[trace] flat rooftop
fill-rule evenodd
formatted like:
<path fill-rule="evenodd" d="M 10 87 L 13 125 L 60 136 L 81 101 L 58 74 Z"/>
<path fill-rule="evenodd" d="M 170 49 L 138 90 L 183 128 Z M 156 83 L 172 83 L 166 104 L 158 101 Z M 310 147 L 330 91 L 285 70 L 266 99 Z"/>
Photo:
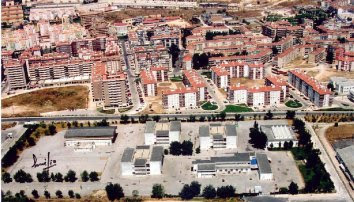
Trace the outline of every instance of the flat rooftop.
<path fill-rule="evenodd" d="M 68 139 L 69 138 L 113 138 L 114 134 L 115 134 L 116 128 L 115 126 L 108 126 L 106 127 L 90 127 L 72 128 L 68 129 L 65 133 L 64 138 Z"/>
<path fill-rule="evenodd" d="M 265 133 L 267 135 L 268 141 L 283 140 L 294 140 L 296 139 L 293 131 L 290 126 L 286 125 L 261 125 L 260 127 L 261 131 Z"/>
<path fill-rule="evenodd" d="M 354 176 L 354 145 L 352 145 L 341 149 L 337 149 L 337 152 L 340 157 L 345 164 L 345 165 L 352 176 Z"/>

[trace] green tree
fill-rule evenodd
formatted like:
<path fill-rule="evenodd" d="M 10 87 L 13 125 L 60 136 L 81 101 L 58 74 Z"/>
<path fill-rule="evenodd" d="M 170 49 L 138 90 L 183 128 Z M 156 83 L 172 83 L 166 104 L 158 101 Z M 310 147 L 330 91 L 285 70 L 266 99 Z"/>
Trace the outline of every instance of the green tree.
<path fill-rule="evenodd" d="M 200 116 L 199 120 L 200 122 L 204 122 L 205 120 L 205 116 Z"/>
<path fill-rule="evenodd" d="M 122 188 L 119 184 L 115 184 L 109 183 L 105 188 L 107 195 L 107 196 L 110 201 L 113 201 L 117 199 L 118 200 L 124 197 L 124 193 Z"/>
<path fill-rule="evenodd" d="M 286 112 L 286 119 L 294 119 L 295 117 L 295 111 L 289 110 Z"/>
<path fill-rule="evenodd" d="M 97 172 L 93 171 L 89 174 L 89 177 L 91 182 L 99 181 L 98 174 Z"/>
<path fill-rule="evenodd" d="M 72 125 L 75 127 L 78 127 L 78 121 L 73 121 Z"/>
<path fill-rule="evenodd" d="M 193 191 L 191 190 L 190 185 L 186 184 L 185 184 L 182 189 L 180 193 L 179 192 L 179 196 L 183 199 L 181 200 L 188 200 L 193 199 L 194 195 L 193 196 Z"/>
<path fill-rule="evenodd" d="M 67 127 L 70 128 L 71 128 L 71 123 L 69 122 L 67 122 Z"/>
<path fill-rule="evenodd" d="M 75 193 L 75 197 L 76 199 L 80 199 L 81 197 L 82 196 L 78 193 Z"/>
<path fill-rule="evenodd" d="M 207 185 L 209 186 L 206 186 L 203 190 L 202 196 L 207 199 L 212 199 L 216 197 L 216 192 L 215 188 L 211 185 Z"/>
<path fill-rule="evenodd" d="M 62 191 L 58 190 L 57 189 L 56 194 L 57 198 L 63 198 L 63 196 Z"/>
<path fill-rule="evenodd" d="M 71 198 L 74 198 L 75 196 L 74 191 L 73 190 L 69 190 L 68 192 L 68 196 Z"/>
<path fill-rule="evenodd" d="M 181 147 L 182 147 L 181 143 L 180 143 L 176 141 L 172 142 L 171 142 L 169 150 L 170 150 L 170 154 L 173 155 L 178 156 L 182 154 Z"/>
<path fill-rule="evenodd" d="M 190 115 L 189 119 L 187 120 L 190 122 L 195 122 L 196 120 L 195 116 L 194 115 Z"/>
<path fill-rule="evenodd" d="M 87 182 L 89 179 L 89 175 L 87 171 L 85 169 L 81 174 L 81 179 L 83 182 Z"/>
<path fill-rule="evenodd" d="M 50 125 L 48 126 L 50 127 L 48 127 L 50 135 L 53 135 L 57 133 L 56 128 L 56 126 L 52 124 Z"/>
<path fill-rule="evenodd" d="M 254 148 L 263 149 L 266 147 L 267 139 L 267 137 L 264 132 L 260 131 L 258 127 L 258 125 L 255 121 L 255 124 L 253 128 L 250 128 L 250 131 L 249 135 L 250 139 L 249 142 Z"/>
<path fill-rule="evenodd" d="M 51 198 L 50 193 L 46 190 L 45 192 L 44 190 L 44 196 L 47 198 L 45 199 L 50 199 Z"/>
<path fill-rule="evenodd" d="M 176 44 L 172 44 L 170 47 L 168 53 L 169 51 L 169 55 L 170 53 L 172 57 L 172 63 L 175 68 L 175 64 L 178 59 L 180 53 L 180 49 L 179 48 Z"/>
<path fill-rule="evenodd" d="M 50 182 L 51 178 L 50 179 L 49 172 L 47 171 L 42 171 L 41 173 L 37 173 L 37 178 L 39 182 Z"/>
<path fill-rule="evenodd" d="M 196 181 L 192 181 L 190 185 L 190 188 L 192 192 L 194 197 L 199 196 L 200 194 L 201 189 L 201 185 L 200 183 Z"/>
<path fill-rule="evenodd" d="M 269 109 L 268 112 L 265 114 L 264 119 L 267 120 L 271 120 L 273 118 L 273 114 Z"/>
<path fill-rule="evenodd" d="M 226 112 L 222 111 L 219 115 L 219 116 L 221 120 L 221 121 L 225 121 L 226 116 Z"/>
<path fill-rule="evenodd" d="M 2 175 L 2 179 L 4 183 L 9 183 L 13 181 L 10 174 L 9 173 L 5 171 Z"/>
<path fill-rule="evenodd" d="M 75 182 L 77 180 L 75 171 L 71 170 L 69 170 L 67 174 L 64 178 L 65 181 L 68 182 Z"/>
<path fill-rule="evenodd" d="M 33 189 L 35 190 L 32 190 L 32 194 L 35 199 L 38 199 L 39 198 L 39 194 L 37 190 Z"/>
<path fill-rule="evenodd" d="M 30 147 L 31 146 L 35 146 L 36 144 L 36 142 L 34 138 L 30 136 L 31 137 L 28 137 L 27 141 Z"/>
<path fill-rule="evenodd" d="M 156 116 L 153 116 L 153 120 L 157 122 L 160 122 L 158 121 L 162 118 L 158 115 L 154 115 Z"/>
<path fill-rule="evenodd" d="M 58 173 L 55 174 L 55 182 L 63 182 L 64 181 L 63 176 L 62 174 L 58 172 Z"/>
<path fill-rule="evenodd" d="M 292 181 L 290 184 L 288 189 L 290 194 L 295 195 L 293 194 L 298 194 L 298 185 Z"/>
<path fill-rule="evenodd" d="M 164 189 L 164 187 L 160 184 L 154 184 L 152 188 L 152 192 L 151 197 L 154 198 L 159 198 L 159 199 L 163 198 L 165 194 Z"/>
<path fill-rule="evenodd" d="M 218 188 L 217 187 L 217 191 L 216 193 L 219 198 L 225 198 L 223 199 L 233 197 L 235 196 L 235 191 L 236 191 L 234 187 L 230 185 L 226 185 L 228 186 L 222 186 Z"/>
<path fill-rule="evenodd" d="M 129 119 L 129 116 L 124 114 L 122 114 L 120 118 L 122 123 L 125 124 L 127 124 Z"/>
<path fill-rule="evenodd" d="M 30 174 L 27 173 L 21 169 L 19 170 L 15 173 L 14 178 L 15 182 L 23 183 L 28 182 L 32 182 L 33 180 Z"/>
<path fill-rule="evenodd" d="M 197 147 L 196 150 L 196 154 L 199 154 L 200 152 L 200 147 Z"/>
<path fill-rule="evenodd" d="M 193 143 L 190 141 L 188 141 L 184 140 L 181 145 L 181 154 L 184 155 L 192 155 L 193 151 Z"/>

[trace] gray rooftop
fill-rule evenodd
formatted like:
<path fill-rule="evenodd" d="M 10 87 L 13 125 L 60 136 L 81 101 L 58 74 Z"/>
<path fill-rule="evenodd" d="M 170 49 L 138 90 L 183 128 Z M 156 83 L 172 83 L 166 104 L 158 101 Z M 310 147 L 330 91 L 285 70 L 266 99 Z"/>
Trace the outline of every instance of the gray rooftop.
<path fill-rule="evenodd" d="M 203 125 L 199 127 L 199 136 L 202 137 L 209 137 L 210 135 L 209 130 L 209 126 L 207 125 Z"/>
<path fill-rule="evenodd" d="M 224 138 L 222 134 L 214 134 L 213 137 L 214 140 L 223 140 Z"/>
<path fill-rule="evenodd" d="M 67 130 L 64 136 L 64 138 L 79 138 L 77 137 L 86 138 L 98 137 L 103 138 L 101 137 L 111 138 L 114 136 L 116 128 L 115 126 L 108 126 L 106 127 L 89 127 L 75 128 L 71 128 Z"/>
<path fill-rule="evenodd" d="M 261 125 L 260 128 L 261 131 L 266 134 L 268 141 L 280 141 L 284 140 L 282 141 L 296 140 L 294 133 L 291 127 L 289 127 L 289 125 L 280 124 L 278 125 Z M 283 126 L 288 128 L 291 134 L 291 138 L 281 139 L 276 139 L 276 138 L 273 132 L 272 127 L 273 126 Z"/>
<path fill-rule="evenodd" d="M 225 132 L 226 136 L 237 136 L 236 129 L 235 125 L 230 124 L 226 124 L 228 125 L 225 125 Z"/>
<path fill-rule="evenodd" d="M 156 132 L 156 137 L 168 137 L 169 135 L 169 131 L 163 130 L 159 130 L 157 131 Z"/>
<path fill-rule="evenodd" d="M 218 127 L 223 125 L 220 123 L 210 123 L 210 126 L 213 127 Z"/>
<path fill-rule="evenodd" d="M 181 131 L 181 121 L 171 121 L 170 124 L 170 131 Z"/>
<path fill-rule="evenodd" d="M 225 156 L 215 157 L 211 157 L 211 161 L 216 163 L 231 162 L 245 162 L 250 161 L 250 154 L 246 152 L 247 153 L 236 153 L 232 156 Z"/>
<path fill-rule="evenodd" d="M 214 163 L 210 160 L 205 160 L 197 159 L 194 161 L 192 161 L 192 164 L 196 164 L 209 163 Z"/>
<path fill-rule="evenodd" d="M 154 146 L 152 150 L 152 152 L 151 156 L 150 161 L 162 161 L 163 157 L 163 147 L 161 146 Z"/>
<path fill-rule="evenodd" d="M 256 156 L 257 161 L 258 165 L 258 170 L 259 168 L 260 173 L 264 174 L 265 173 L 272 173 L 272 171 L 266 154 L 257 153 Z"/>
<path fill-rule="evenodd" d="M 129 148 L 129 147 L 125 149 L 122 156 L 121 162 L 131 162 L 133 158 L 134 152 L 134 148 Z"/>
<path fill-rule="evenodd" d="M 215 164 L 199 164 L 198 166 L 198 170 L 201 171 L 215 171 Z"/>
<path fill-rule="evenodd" d="M 352 176 L 354 176 L 354 145 L 352 145 L 341 149 L 337 149 L 337 152 L 340 157 L 345 164 L 345 165 Z"/>
<path fill-rule="evenodd" d="M 140 146 L 136 146 L 136 149 L 150 149 L 150 145 L 138 145 Z"/>
<path fill-rule="evenodd" d="M 145 166 L 147 161 L 146 159 L 135 159 L 134 166 Z"/>
<path fill-rule="evenodd" d="M 154 121 L 147 121 L 145 125 L 145 133 L 154 133 L 155 131 L 156 122 Z"/>

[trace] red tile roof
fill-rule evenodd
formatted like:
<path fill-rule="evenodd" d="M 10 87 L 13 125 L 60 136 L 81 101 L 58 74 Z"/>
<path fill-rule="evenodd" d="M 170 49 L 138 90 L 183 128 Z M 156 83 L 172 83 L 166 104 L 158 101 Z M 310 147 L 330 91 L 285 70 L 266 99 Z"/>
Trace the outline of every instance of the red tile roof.
<path fill-rule="evenodd" d="M 183 72 L 184 76 L 188 79 L 189 83 L 193 86 L 191 87 L 199 88 L 206 87 L 206 84 L 201 76 L 199 75 L 197 71 L 193 70 L 184 70 Z"/>
<path fill-rule="evenodd" d="M 157 82 L 153 75 L 151 71 L 142 70 L 140 73 L 140 76 L 142 84 L 146 85 L 147 84 L 156 84 Z"/>
<path fill-rule="evenodd" d="M 312 78 L 299 70 L 291 70 L 290 72 L 312 87 L 314 91 L 321 95 L 327 94 L 331 94 L 331 91 L 324 86 L 318 83 L 318 81 Z"/>

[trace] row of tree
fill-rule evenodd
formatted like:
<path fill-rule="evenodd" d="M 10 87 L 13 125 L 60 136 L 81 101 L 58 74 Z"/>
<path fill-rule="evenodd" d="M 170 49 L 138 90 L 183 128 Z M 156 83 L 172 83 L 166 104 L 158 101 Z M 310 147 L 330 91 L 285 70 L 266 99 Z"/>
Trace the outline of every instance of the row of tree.
<path fill-rule="evenodd" d="M 75 182 L 77 179 L 75 171 L 69 170 L 65 176 L 58 172 L 59 173 L 51 173 L 50 175 L 48 171 L 42 171 L 40 174 L 38 171 L 37 176 L 38 182 L 61 182 L 65 181 L 66 182 Z M 15 173 L 13 177 L 15 181 L 15 182 L 22 183 L 29 183 L 33 182 L 32 176 L 21 169 Z M 84 182 L 90 181 L 92 182 L 99 181 L 98 173 L 94 171 L 89 173 L 86 170 L 81 173 L 81 180 Z M 5 183 L 9 183 L 13 181 L 10 174 L 7 172 L 3 172 L 2 177 L 3 182 Z"/>
<path fill-rule="evenodd" d="M 35 201 L 31 199 L 25 194 L 25 191 L 21 190 L 20 192 L 15 194 L 15 196 L 14 197 L 10 191 L 8 191 L 5 195 L 2 191 L 2 201 L 6 202 L 21 201 L 27 201 L 25 202 L 31 201 Z M 78 193 L 74 193 L 74 191 L 73 190 L 69 190 L 68 193 L 69 198 L 74 199 L 74 198 L 79 199 L 81 198 L 81 195 Z M 40 198 L 40 194 L 39 193 L 35 188 L 31 193 L 34 199 L 36 199 Z M 63 193 L 61 190 L 57 190 L 55 193 L 56 197 L 59 198 L 64 198 Z M 43 194 L 43 195 L 46 199 L 50 199 L 51 197 L 51 195 L 49 191 L 45 190 Z"/>

